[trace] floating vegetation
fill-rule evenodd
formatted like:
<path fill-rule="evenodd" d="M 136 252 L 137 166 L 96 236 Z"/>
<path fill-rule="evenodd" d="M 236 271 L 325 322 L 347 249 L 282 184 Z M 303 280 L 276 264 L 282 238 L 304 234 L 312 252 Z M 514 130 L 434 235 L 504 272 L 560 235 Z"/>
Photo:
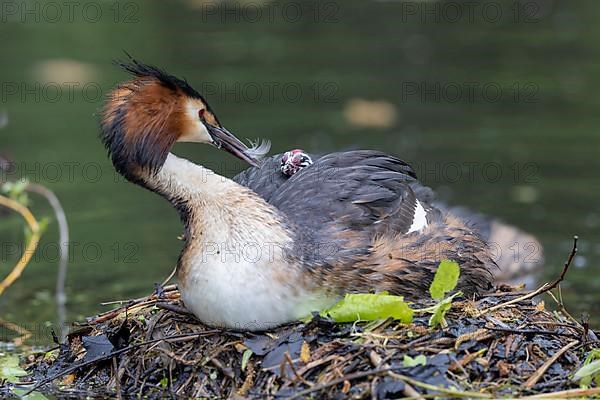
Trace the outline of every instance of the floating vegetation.
<path fill-rule="evenodd" d="M 307 321 L 291 324 L 263 333 L 237 332 L 211 328 L 201 324 L 184 309 L 175 285 L 165 287 L 148 297 L 123 302 L 115 309 L 91 318 L 68 335 L 66 342 L 49 352 L 32 354 L 22 366 L 30 374 L 7 387 L 68 395 L 92 394 L 102 396 L 161 398 L 172 396 L 187 398 L 379 398 L 481 398 L 525 396 L 531 398 L 570 397 L 600 394 L 594 383 L 600 373 L 596 335 L 586 324 L 573 319 L 559 302 L 560 311 L 547 311 L 543 301 L 534 302 L 533 297 L 557 288 L 566 273 L 575 252 L 575 247 L 559 278 L 532 292 L 520 292 L 506 287 L 479 299 L 465 299 L 455 294 L 446 298 L 457 275 L 452 265 L 440 273 L 440 287 L 431 292 L 436 297 L 410 306 L 414 313 L 410 324 L 400 322 L 406 315 L 369 321 L 336 322 L 334 308 Z M 431 310 L 437 310 L 441 304 L 448 304 L 437 326 L 431 324 Z M 385 311 L 390 299 L 374 296 L 375 302 Z"/>

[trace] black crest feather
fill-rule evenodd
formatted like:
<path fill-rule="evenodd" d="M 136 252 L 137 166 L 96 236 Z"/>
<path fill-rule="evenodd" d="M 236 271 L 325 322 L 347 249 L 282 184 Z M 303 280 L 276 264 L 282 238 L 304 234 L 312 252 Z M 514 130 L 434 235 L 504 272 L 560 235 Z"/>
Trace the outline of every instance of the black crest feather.
<path fill-rule="evenodd" d="M 147 77 L 154 78 L 168 88 L 175 90 L 179 89 L 189 97 L 200 99 L 206 104 L 204 97 L 189 84 L 187 80 L 178 78 L 170 74 L 162 69 L 155 66 L 143 63 L 135 59 L 126 53 L 129 59 L 128 61 L 114 60 L 114 64 L 118 66 L 135 77 L 140 78 Z"/>

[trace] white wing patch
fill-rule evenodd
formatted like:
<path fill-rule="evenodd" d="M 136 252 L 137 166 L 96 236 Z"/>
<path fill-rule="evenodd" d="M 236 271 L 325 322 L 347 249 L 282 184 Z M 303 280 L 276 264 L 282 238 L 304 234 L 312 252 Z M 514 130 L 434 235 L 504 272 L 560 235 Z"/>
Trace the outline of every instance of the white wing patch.
<path fill-rule="evenodd" d="M 417 199 L 415 212 L 412 224 L 407 233 L 418 231 L 427 226 L 427 221 L 426 217 L 427 213 L 426 211 L 419 201 Z"/>

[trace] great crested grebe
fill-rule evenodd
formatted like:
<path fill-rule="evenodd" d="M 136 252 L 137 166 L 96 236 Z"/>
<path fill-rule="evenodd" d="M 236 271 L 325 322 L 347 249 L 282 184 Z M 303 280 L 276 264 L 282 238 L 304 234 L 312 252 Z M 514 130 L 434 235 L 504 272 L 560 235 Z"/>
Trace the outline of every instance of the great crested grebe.
<path fill-rule="evenodd" d="M 424 187 L 420 186 L 411 167 L 397 158 L 377 151 L 352 151 L 326 155 L 286 180 L 270 197 L 258 195 L 260 183 L 248 188 L 169 152 L 176 141 L 207 143 L 223 149 L 254 166 L 258 166 L 257 155 L 223 127 L 203 97 L 187 83 L 159 69 L 133 60 L 121 66 L 134 77 L 111 91 L 101 119 L 101 138 L 108 150 L 115 169 L 127 179 L 163 196 L 178 210 L 186 229 L 186 241 L 178 262 L 177 274 L 183 302 L 202 322 L 215 326 L 246 330 L 262 330 L 304 317 L 334 304 L 345 294 L 387 291 L 413 300 L 425 296 L 438 264 L 442 259 L 453 259 L 462 266 L 458 287 L 467 295 L 476 294 L 491 287 L 493 263 L 487 244 L 458 218 L 440 211 L 420 200 Z"/>

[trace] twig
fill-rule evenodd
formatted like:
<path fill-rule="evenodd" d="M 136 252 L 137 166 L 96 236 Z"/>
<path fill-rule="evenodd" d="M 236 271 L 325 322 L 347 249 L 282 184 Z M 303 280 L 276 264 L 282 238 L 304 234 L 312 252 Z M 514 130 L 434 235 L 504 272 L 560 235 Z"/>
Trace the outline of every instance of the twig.
<path fill-rule="evenodd" d="M 160 299 L 154 294 L 144 297 L 132 300 L 121 300 L 117 302 L 103 303 L 101 304 L 112 304 L 128 303 L 123 306 L 106 312 L 94 317 L 94 319 L 87 321 L 86 325 L 95 325 L 113 318 L 125 312 L 134 310 L 148 305 L 157 303 L 158 301 L 167 299 L 174 300 L 179 299 L 180 295 L 176 288 L 172 289 L 169 285 L 169 296 L 164 296 Z M 165 287 L 165 292 L 167 291 Z"/>
<path fill-rule="evenodd" d="M 525 397 L 521 397 L 521 400 L 548 399 L 560 399 L 576 397 L 587 397 L 600 394 L 600 388 L 592 388 L 588 389 L 575 389 L 535 395 Z"/>
<path fill-rule="evenodd" d="M 579 337 L 574 334 L 564 333 L 546 330 L 526 329 L 513 329 L 490 327 L 486 327 L 485 329 L 493 331 L 511 333 L 525 335 L 547 335 L 569 337 L 574 338 Z"/>
<path fill-rule="evenodd" d="M 189 316 L 193 316 L 193 314 L 188 310 L 186 308 L 169 303 L 165 303 L 157 302 L 156 307 L 179 314 Z"/>
<path fill-rule="evenodd" d="M 485 314 L 523 301 L 535 297 L 540 294 L 547 292 L 555 288 L 560 284 L 564 278 L 571 264 L 573 259 L 577 252 L 577 246 L 578 236 L 574 236 L 573 246 L 570 255 L 565 263 L 560 275 L 551 283 L 546 283 L 536 290 L 520 297 L 514 299 L 483 310 L 477 316 L 481 316 Z"/>
<path fill-rule="evenodd" d="M 163 287 L 173 278 L 177 271 L 177 266 L 175 266 L 168 277 L 162 282 L 161 286 Z"/>
<path fill-rule="evenodd" d="M 579 327 L 581 327 L 581 326 L 580 322 L 575 319 L 566 309 L 562 301 L 562 298 L 561 300 L 557 299 L 555 295 L 551 292 L 548 292 L 548 293 L 559 307 L 560 312 Z"/>
<path fill-rule="evenodd" d="M 31 259 L 38 245 L 40 237 L 40 231 L 38 222 L 32 214 L 27 208 L 16 201 L 4 196 L 0 195 L 0 206 L 3 206 L 13 210 L 21 215 L 25 220 L 31 230 L 31 237 L 21 257 L 16 265 L 13 269 L 4 279 L 0 284 L 0 295 L 19 278 L 25 268 Z"/>
<path fill-rule="evenodd" d="M 42 196 L 48 201 L 54 212 L 59 228 L 59 265 L 56 284 L 56 297 L 58 321 L 58 325 L 60 329 L 60 338 L 62 342 L 65 338 L 67 329 L 66 324 L 66 319 L 67 311 L 66 306 L 67 298 L 65 288 L 65 284 L 68 266 L 69 240 L 69 229 L 68 224 L 64 210 L 59 200 L 54 192 L 41 185 L 33 183 L 28 183 L 26 190 L 33 192 Z"/>
<path fill-rule="evenodd" d="M 381 367 L 390 368 L 389 364 L 383 362 L 383 360 L 379 354 L 372 350 L 369 354 L 369 358 L 372 364 L 376 367 Z M 420 393 L 413 388 L 409 383 L 405 382 L 405 386 L 403 391 L 406 396 L 413 398 L 417 400 L 424 400 Z M 386 373 L 390 376 L 394 377 L 391 370 Z"/>
<path fill-rule="evenodd" d="M 294 395 L 288 398 L 288 400 L 292 400 L 300 398 L 312 393 L 317 392 L 322 390 L 339 384 L 345 381 L 349 381 L 369 376 L 376 375 L 389 371 L 391 367 L 386 368 L 382 368 L 365 371 L 358 372 L 349 374 L 322 384 L 316 385 L 311 388 L 295 393 Z"/>
<path fill-rule="evenodd" d="M 246 377 L 240 389 L 238 391 L 237 389 L 237 394 L 243 397 L 245 397 L 248 391 L 253 387 L 254 383 L 254 378 L 255 374 L 253 362 L 249 362 L 247 368 Z"/>
<path fill-rule="evenodd" d="M 390 376 L 408 383 L 421 388 L 442 393 L 450 397 L 467 398 L 482 398 L 484 399 L 493 398 L 493 396 L 488 394 L 475 392 L 465 391 L 460 391 L 448 389 L 444 388 L 418 381 L 407 376 L 401 375 L 396 373 L 390 372 Z"/>
<path fill-rule="evenodd" d="M 142 297 L 134 299 L 125 299 L 102 302 L 99 304 L 103 306 L 110 305 L 118 304 L 120 305 L 127 304 L 129 305 L 134 304 L 151 299 L 156 297 L 156 293 L 152 293 L 152 294 Z M 178 290 L 177 285 L 171 285 L 163 287 L 163 293 L 172 292 Z M 108 313 L 113 311 L 113 310 L 106 312 Z M 99 314 L 102 315 L 104 314 Z"/>
<path fill-rule="evenodd" d="M 298 370 L 299 375 L 303 375 L 310 370 L 319 366 L 327 363 L 331 361 L 336 360 L 340 358 L 340 356 L 336 354 L 333 354 L 333 355 L 326 356 L 328 357 L 318 359 L 314 361 L 310 362 L 303 367 Z M 291 381 L 287 380 L 281 387 L 280 390 L 289 387 L 289 385 Z"/>
<path fill-rule="evenodd" d="M 307 386 L 312 387 L 314 386 L 314 383 L 308 381 L 298 373 L 298 371 L 295 366 L 293 361 L 288 351 L 287 350 L 284 354 L 285 362 L 287 362 L 296 378 Z M 282 376 L 285 376 L 285 370 L 283 370 Z M 282 363 L 283 367 L 286 363 Z"/>
<path fill-rule="evenodd" d="M 117 358 L 113 356 L 112 360 L 112 364 L 114 372 L 115 382 L 116 387 L 117 397 L 118 400 L 122 400 L 122 397 L 120 380 L 118 372 Z"/>
<path fill-rule="evenodd" d="M 579 343 L 579 341 L 574 341 L 569 343 L 558 351 L 543 364 L 529 379 L 525 382 L 524 387 L 528 389 L 532 388 L 541 378 L 547 370 L 556 360 L 570 349 Z"/>
<path fill-rule="evenodd" d="M 555 281 L 551 283 L 549 288 L 547 289 L 549 290 L 553 289 L 557 286 L 563 281 L 576 253 L 577 253 L 578 249 L 577 247 L 578 237 L 576 234 L 573 238 L 573 246 L 568 258 L 564 265 L 560 275 L 559 276 Z"/>

